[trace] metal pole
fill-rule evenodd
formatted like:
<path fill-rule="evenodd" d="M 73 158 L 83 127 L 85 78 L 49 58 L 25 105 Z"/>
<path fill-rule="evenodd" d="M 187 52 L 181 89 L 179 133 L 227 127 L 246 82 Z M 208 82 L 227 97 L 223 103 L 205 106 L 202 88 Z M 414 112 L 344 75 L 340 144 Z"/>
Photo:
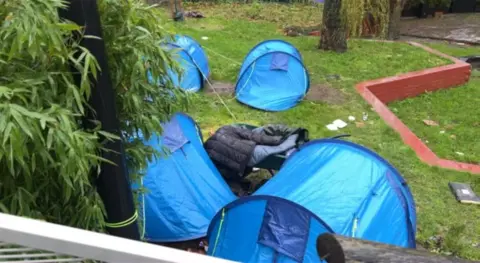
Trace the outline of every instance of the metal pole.
<path fill-rule="evenodd" d="M 89 120 L 95 119 L 100 122 L 103 130 L 120 136 L 121 134 L 116 112 L 115 95 L 109 73 L 104 42 L 102 38 L 102 28 L 96 0 L 68 0 L 68 10 L 59 10 L 60 16 L 85 27 L 85 35 L 96 36 L 101 39 L 89 38 L 82 38 L 80 44 L 90 51 L 92 55 L 96 58 L 101 69 L 96 79 L 91 78 L 92 88 L 89 104 L 93 110 L 89 112 L 85 117 L 84 126 L 91 125 Z M 104 146 L 110 151 L 101 153 L 102 157 L 110 161 L 115 164 L 103 163 L 101 166 L 101 171 L 96 182 L 97 190 L 103 201 L 107 215 L 106 221 L 109 223 L 107 229 L 109 233 L 116 236 L 138 240 L 140 239 L 136 217 L 136 213 L 129 181 L 123 145 L 121 141 L 117 140 L 112 142 L 108 142 Z M 74 74 L 77 83 L 80 83 L 81 74 Z"/>

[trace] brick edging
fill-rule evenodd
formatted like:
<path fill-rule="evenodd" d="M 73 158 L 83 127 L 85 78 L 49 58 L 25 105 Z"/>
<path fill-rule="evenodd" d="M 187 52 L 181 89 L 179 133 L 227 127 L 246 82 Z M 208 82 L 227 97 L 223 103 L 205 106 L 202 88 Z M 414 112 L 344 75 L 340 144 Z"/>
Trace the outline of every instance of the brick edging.
<path fill-rule="evenodd" d="M 469 164 L 440 158 L 419 138 L 385 105 L 390 102 L 417 96 L 428 91 L 434 91 L 462 85 L 469 81 L 471 70 L 471 66 L 467 63 L 438 51 L 415 42 L 406 42 L 409 44 L 450 60 L 454 63 L 453 64 L 417 71 L 390 77 L 362 82 L 356 85 L 356 89 L 359 93 L 373 108 L 387 124 L 399 133 L 404 143 L 410 146 L 421 160 L 429 165 L 449 169 L 477 174 L 480 174 L 480 165 Z"/>

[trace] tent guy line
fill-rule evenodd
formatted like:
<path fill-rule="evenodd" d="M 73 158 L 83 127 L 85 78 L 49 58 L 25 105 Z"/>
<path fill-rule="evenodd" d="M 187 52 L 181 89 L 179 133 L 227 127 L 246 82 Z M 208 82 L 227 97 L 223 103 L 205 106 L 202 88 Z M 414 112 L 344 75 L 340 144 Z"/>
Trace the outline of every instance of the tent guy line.
<path fill-rule="evenodd" d="M 203 72 L 200 71 L 200 72 L 209 86 L 210 86 L 222 104 L 226 109 L 231 116 L 236 122 L 237 118 L 236 117 L 231 110 L 227 105 L 215 88 L 210 81 L 207 76 L 205 76 Z M 194 61 L 192 62 L 196 64 L 196 62 Z"/>
<path fill-rule="evenodd" d="M 242 63 L 224 55 L 204 45 L 202 45 L 202 47 L 208 50 L 212 53 L 217 55 L 218 56 L 219 56 L 236 64 L 241 66 L 242 64 Z"/>

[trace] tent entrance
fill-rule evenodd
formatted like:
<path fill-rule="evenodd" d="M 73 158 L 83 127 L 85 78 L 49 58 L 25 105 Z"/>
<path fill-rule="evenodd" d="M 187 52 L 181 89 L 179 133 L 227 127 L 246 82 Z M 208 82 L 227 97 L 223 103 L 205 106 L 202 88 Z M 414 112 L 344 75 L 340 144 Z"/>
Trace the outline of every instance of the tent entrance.
<path fill-rule="evenodd" d="M 282 108 L 285 103 L 296 102 L 302 99 L 307 90 L 308 83 L 305 70 L 302 63 L 294 57 L 283 52 L 270 52 L 256 59 L 243 73 L 237 83 L 237 96 L 238 100 L 253 107 L 263 109 L 271 109 Z"/>

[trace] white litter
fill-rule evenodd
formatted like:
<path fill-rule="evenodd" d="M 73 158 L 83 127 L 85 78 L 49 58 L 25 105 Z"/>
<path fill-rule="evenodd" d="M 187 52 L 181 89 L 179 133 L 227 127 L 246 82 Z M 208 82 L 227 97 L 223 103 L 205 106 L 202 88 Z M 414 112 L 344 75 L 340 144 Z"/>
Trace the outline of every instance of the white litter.
<path fill-rule="evenodd" d="M 332 131 L 337 131 L 338 129 L 338 127 L 334 124 L 333 123 L 331 124 L 326 125 L 327 129 L 331 130 Z"/>
<path fill-rule="evenodd" d="M 355 121 L 355 117 L 353 116 L 349 116 L 348 119 L 350 121 Z"/>
<path fill-rule="evenodd" d="M 363 111 L 362 117 L 363 121 L 367 121 L 368 119 L 368 114 L 364 112 Z"/>
<path fill-rule="evenodd" d="M 208 40 L 209 38 L 205 36 L 202 36 L 201 39 L 204 40 Z"/>
<path fill-rule="evenodd" d="M 444 134 L 446 132 L 442 130 L 441 132 L 440 130 L 440 134 Z"/>
<path fill-rule="evenodd" d="M 339 128 L 341 129 L 342 128 L 346 127 L 348 124 L 342 120 L 340 119 L 335 120 L 332 124 L 333 124 Z"/>
<path fill-rule="evenodd" d="M 455 152 L 457 155 L 464 156 L 465 154 L 461 152 Z"/>

